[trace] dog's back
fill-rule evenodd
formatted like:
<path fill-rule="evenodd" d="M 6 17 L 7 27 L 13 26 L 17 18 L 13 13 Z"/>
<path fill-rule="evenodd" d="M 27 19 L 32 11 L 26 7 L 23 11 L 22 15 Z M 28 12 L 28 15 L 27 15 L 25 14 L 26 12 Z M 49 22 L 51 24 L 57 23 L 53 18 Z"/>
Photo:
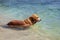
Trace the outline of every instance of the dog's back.
<path fill-rule="evenodd" d="M 16 20 L 14 20 L 10 22 L 6 25 L 24 25 L 24 22 L 22 21 Z"/>

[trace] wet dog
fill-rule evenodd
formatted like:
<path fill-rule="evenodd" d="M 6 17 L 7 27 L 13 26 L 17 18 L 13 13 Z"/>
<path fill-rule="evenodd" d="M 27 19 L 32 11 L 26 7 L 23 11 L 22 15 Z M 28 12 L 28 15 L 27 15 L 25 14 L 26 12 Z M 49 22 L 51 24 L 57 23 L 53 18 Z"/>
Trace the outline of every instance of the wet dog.
<path fill-rule="evenodd" d="M 37 14 L 33 14 L 33 15 L 26 19 L 22 21 L 23 20 L 14 20 L 10 21 L 7 25 L 12 28 L 18 28 L 19 27 L 26 28 L 30 27 L 30 26 L 35 24 L 37 22 L 41 21 L 41 20 L 38 16 Z"/>

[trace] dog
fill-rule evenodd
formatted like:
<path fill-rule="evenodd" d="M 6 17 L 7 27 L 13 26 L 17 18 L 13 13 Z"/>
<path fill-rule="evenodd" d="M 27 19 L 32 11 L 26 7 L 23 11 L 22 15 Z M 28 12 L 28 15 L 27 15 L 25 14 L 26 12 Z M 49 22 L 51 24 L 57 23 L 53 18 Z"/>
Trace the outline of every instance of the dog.
<path fill-rule="evenodd" d="M 14 20 L 10 21 L 7 25 L 12 28 L 18 28 L 19 27 L 26 28 L 30 27 L 30 26 L 35 24 L 37 22 L 41 21 L 41 20 L 38 16 L 37 14 L 33 14 L 33 15 L 26 19 L 22 21 L 23 20 Z"/>

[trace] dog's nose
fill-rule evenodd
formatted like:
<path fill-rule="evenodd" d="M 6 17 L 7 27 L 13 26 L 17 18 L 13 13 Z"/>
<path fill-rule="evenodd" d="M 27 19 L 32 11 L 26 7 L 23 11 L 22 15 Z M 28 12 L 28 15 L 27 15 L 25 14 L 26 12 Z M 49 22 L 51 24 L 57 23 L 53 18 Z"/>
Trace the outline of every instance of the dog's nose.
<path fill-rule="evenodd" d="M 42 19 L 38 18 L 38 22 L 42 21 L 40 20 Z"/>

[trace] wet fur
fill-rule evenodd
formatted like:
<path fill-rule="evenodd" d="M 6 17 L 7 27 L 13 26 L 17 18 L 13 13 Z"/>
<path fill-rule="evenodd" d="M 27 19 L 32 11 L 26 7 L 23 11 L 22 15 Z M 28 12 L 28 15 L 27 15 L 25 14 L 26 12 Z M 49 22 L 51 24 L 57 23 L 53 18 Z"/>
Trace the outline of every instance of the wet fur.
<path fill-rule="evenodd" d="M 30 26 L 35 24 L 37 21 L 37 20 L 32 17 L 27 18 L 29 19 L 30 22 L 31 20 L 31 24 L 25 21 L 18 20 L 14 20 L 10 21 L 7 25 L 10 27 L 14 27 L 12 28 L 17 27 L 23 26 L 21 27 L 26 28 Z M 30 25 L 22 26 L 26 24 L 28 24 Z M 26 18 L 25 20 L 27 20 Z"/>

